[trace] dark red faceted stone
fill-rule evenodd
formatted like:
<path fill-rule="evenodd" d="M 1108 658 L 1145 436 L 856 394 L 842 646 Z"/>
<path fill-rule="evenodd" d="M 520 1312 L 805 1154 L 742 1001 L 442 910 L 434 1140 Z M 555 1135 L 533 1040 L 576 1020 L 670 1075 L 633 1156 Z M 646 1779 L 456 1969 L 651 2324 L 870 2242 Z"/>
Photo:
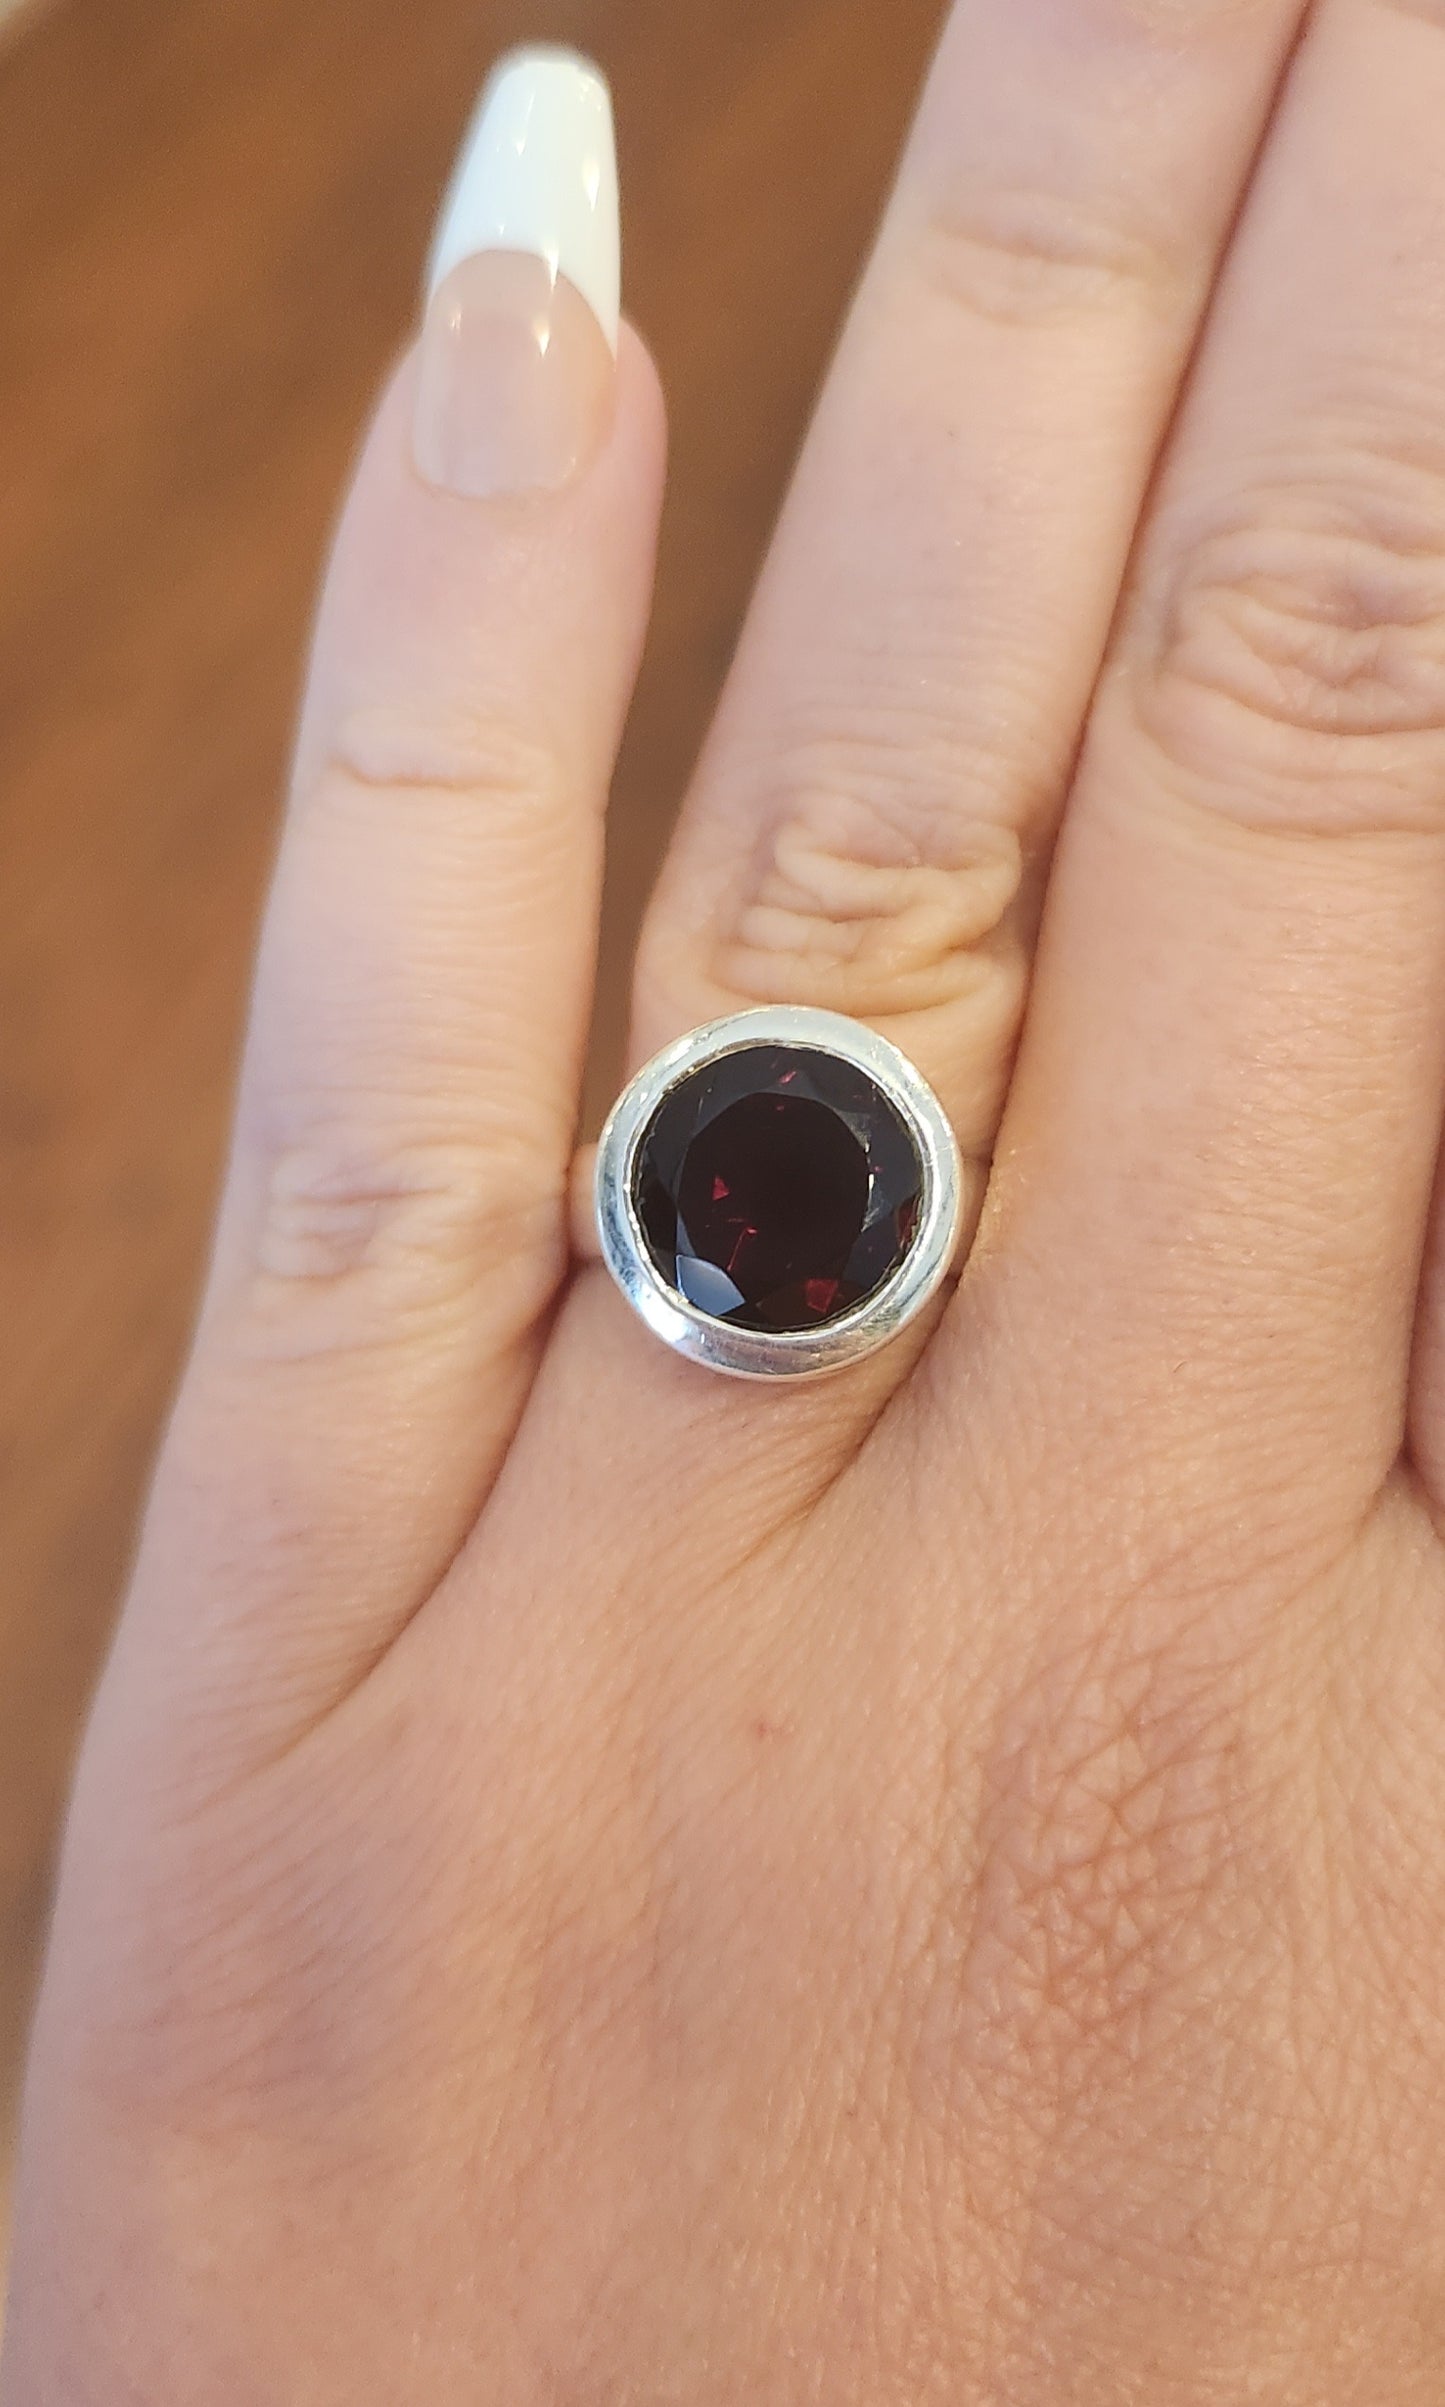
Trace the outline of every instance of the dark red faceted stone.
<path fill-rule="evenodd" d="M 918 1226 L 924 1171 L 907 1124 L 864 1072 L 828 1053 L 774 1044 L 736 1049 L 682 1080 L 661 1105 L 637 1149 L 633 1203 L 652 1259 L 669 1287 L 693 1306 L 737 1327 L 776 1332 L 814 1330 L 844 1315 L 879 1290 L 905 1259 Z"/>

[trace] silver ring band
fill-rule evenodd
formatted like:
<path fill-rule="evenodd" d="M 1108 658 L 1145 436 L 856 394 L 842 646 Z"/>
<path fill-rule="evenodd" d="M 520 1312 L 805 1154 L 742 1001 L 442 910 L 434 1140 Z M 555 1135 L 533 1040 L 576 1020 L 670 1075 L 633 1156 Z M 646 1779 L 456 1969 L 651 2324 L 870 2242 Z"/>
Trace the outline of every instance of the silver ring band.
<path fill-rule="evenodd" d="M 955 1134 L 932 1088 L 896 1048 L 873 1030 L 839 1015 L 794 1006 L 750 1010 L 700 1027 L 649 1061 L 625 1090 L 604 1128 L 596 1163 L 595 1204 L 601 1255 L 621 1291 L 653 1333 L 676 1352 L 713 1370 L 745 1379 L 816 1379 L 865 1358 L 897 1336 L 935 1295 L 955 1263 L 963 1222 L 963 1174 Z"/>

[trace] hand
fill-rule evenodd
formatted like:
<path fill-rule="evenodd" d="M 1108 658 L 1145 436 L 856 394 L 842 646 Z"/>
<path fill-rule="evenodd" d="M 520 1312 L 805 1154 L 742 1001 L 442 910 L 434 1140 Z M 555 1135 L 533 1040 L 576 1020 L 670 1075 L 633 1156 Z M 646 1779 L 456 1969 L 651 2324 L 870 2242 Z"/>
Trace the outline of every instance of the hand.
<path fill-rule="evenodd" d="M 518 65 L 499 89 L 449 218 L 425 337 L 384 400 L 350 500 L 322 618 L 211 1283 L 79 1780 L 29 2085 L 6 2407 L 429 2401 L 1068 2407 L 1213 2401 L 1423 2407 L 1445 2383 L 1445 1257 L 1432 1205 L 1445 1056 L 1445 15 L 1430 1 L 960 0 L 655 904 L 638 970 L 637 1053 L 749 1002 L 806 1000 L 874 1022 L 931 1078 L 990 1183 L 981 1235 L 953 1299 L 886 1353 L 816 1388 L 749 1389 L 657 1347 L 595 1266 L 568 1277 L 566 1203 L 607 784 L 645 615 L 664 444 L 655 382 L 631 333 L 611 352 L 615 258 L 600 87 L 555 57 Z"/>

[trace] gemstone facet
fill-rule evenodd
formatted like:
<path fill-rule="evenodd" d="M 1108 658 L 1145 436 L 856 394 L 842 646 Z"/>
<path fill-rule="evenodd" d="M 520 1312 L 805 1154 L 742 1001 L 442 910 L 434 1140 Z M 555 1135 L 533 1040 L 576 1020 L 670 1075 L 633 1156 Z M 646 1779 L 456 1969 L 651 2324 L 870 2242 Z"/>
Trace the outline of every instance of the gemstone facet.
<path fill-rule="evenodd" d="M 793 1333 L 827 1327 L 878 1293 L 907 1257 L 919 1223 L 926 1174 L 914 1136 L 895 1106 L 867 1074 L 849 1060 L 803 1045 L 755 1043 L 738 1046 L 687 1074 L 668 1092 L 641 1136 L 634 1158 L 631 1202 L 650 1257 L 668 1288 L 699 1311 L 744 1329 Z"/>

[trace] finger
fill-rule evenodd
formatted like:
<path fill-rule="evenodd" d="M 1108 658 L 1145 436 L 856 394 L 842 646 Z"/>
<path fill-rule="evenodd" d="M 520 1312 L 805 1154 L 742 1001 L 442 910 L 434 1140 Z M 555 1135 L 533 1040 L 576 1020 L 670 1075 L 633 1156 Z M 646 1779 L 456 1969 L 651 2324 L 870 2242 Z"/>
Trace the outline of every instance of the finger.
<path fill-rule="evenodd" d="M 987 1154 L 996 1128 L 1028 972 L 1042 866 L 1096 676 L 1142 495 L 1299 12 L 1295 1 L 963 0 L 953 14 L 878 244 L 845 335 L 641 949 L 636 1020 L 640 1056 L 705 1019 L 758 1002 L 802 1003 L 840 1010 L 883 1027 L 943 1094 L 967 1154 Z"/>
<path fill-rule="evenodd" d="M 605 796 L 645 623 L 664 446 L 655 380 L 633 337 L 616 338 L 616 190 L 606 86 L 579 62 L 555 53 L 523 55 L 495 80 L 443 224 L 425 336 L 384 400 L 347 507 L 324 605 L 285 841 L 265 934 L 230 1180 L 203 1326 L 159 1482 L 138 1597 L 166 1596 L 182 1563 L 187 1611 L 244 1620 L 244 1645 L 279 1694 L 312 1703 L 384 1645 L 458 1547 L 514 1425 L 567 1254 L 567 1179 L 589 1005 Z"/>
<path fill-rule="evenodd" d="M 1058 862 L 1029 1031 L 1006 1126 L 992 1237 L 1001 1274 L 1036 1272 L 1047 1316 L 1063 1315 L 1098 1372 L 1079 1408 L 1098 1412 L 1101 1380 L 1121 1425 L 1173 1430 L 1197 1458 L 1202 1413 L 1240 1479 L 1271 1486 L 1277 1513 L 1299 1509 L 1328 1544 L 1387 1472 L 1400 1442 L 1419 1253 L 1439 1124 L 1445 988 L 1445 462 L 1440 405 L 1445 375 L 1445 9 L 1379 0 L 1331 0 L 1315 17 L 1235 249 L 1103 688 Z M 974 1303 L 956 1323 L 962 1352 Z"/>

